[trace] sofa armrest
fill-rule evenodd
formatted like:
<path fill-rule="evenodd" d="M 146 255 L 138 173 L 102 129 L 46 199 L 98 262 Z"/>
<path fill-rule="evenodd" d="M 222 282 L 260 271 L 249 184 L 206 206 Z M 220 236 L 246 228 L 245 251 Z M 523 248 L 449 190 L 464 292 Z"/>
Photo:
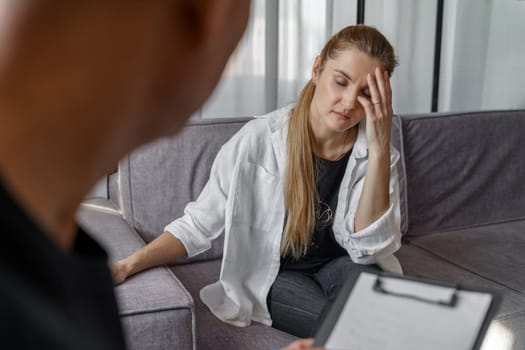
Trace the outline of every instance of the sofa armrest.
<path fill-rule="evenodd" d="M 165 267 L 157 267 L 131 277 L 125 282 L 115 288 L 115 292 L 128 348 L 133 349 L 195 349 L 195 337 L 194 302 L 188 291 L 171 271 Z M 110 262 L 125 257 L 145 244 L 135 230 L 129 226 L 113 203 L 105 198 L 91 198 L 82 204 L 77 214 L 77 222 L 84 230 L 104 247 L 108 253 Z"/>

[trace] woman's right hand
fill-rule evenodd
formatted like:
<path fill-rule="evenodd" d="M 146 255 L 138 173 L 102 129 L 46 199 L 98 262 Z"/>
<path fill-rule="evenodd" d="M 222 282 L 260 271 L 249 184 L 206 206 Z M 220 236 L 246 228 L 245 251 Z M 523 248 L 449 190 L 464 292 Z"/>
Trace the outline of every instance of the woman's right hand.
<path fill-rule="evenodd" d="M 120 260 L 116 262 L 111 263 L 110 266 L 113 282 L 116 285 L 120 284 L 125 281 L 125 280 L 128 276 L 129 272 L 125 258 L 124 260 Z"/>
<path fill-rule="evenodd" d="M 110 263 L 110 268 L 114 284 L 117 285 L 123 282 L 131 276 L 142 271 L 153 267 L 170 263 L 181 257 L 185 257 L 187 253 L 185 248 L 181 241 L 169 232 L 164 232 L 155 239 L 146 245 L 125 258 L 116 262 Z"/>

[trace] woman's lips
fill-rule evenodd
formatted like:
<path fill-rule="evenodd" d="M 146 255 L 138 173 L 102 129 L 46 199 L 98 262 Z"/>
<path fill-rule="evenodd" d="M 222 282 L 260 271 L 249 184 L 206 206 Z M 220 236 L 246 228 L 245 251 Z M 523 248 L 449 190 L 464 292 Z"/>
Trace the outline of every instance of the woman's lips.
<path fill-rule="evenodd" d="M 336 114 L 337 117 L 341 119 L 347 120 L 350 119 L 350 116 L 341 112 L 334 111 L 333 113 Z"/>

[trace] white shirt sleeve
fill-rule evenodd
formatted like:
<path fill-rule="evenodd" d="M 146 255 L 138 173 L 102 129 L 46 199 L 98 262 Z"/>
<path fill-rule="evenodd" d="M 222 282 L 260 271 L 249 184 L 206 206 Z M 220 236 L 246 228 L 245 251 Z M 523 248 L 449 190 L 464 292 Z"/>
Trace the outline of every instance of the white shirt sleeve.
<path fill-rule="evenodd" d="M 171 233 L 180 240 L 186 249 L 188 257 L 197 255 L 209 249 L 213 240 L 223 233 L 225 222 L 225 210 L 231 179 L 231 175 L 235 162 L 234 158 L 235 154 L 227 142 L 220 150 L 216 157 L 212 166 L 209 179 L 202 191 L 196 200 L 187 204 L 185 208 L 183 216 L 175 220 L 166 226 L 164 230 Z"/>
<path fill-rule="evenodd" d="M 354 233 L 354 224 L 355 212 L 364 181 L 364 177 L 356 184 L 360 189 L 354 192 L 354 198 L 351 198 L 351 212 L 345 225 L 346 233 L 343 243 L 353 261 L 362 264 L 369 264 L 376 263 L 378 259 L 392 254 L 401 247 L 399 185 L 397 171 L 395 166 L 398 161 L 393 161 L 391 167 L 391 172 L 389 188 L 390 196 L 390 205 L 386 212 L 377 220 L 367 227 Z"/>

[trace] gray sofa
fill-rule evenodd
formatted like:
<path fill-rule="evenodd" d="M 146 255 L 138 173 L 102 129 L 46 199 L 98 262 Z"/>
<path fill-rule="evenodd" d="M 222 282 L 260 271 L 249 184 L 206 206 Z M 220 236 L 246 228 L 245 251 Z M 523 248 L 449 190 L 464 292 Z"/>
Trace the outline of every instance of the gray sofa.
<path fill-rule="evenodd" d="M 488 112 L 395 116 L 392 133 L 394 145 L 400 150 L 403 159 L 399 164 L 403 237 L 404 244 L 397 254 L 406 274 L 427 277 L 496 290 L 503 296 L 503 302 L 489 330 L 487 341 L 496 342 L 496 349 L 525 349 L 525 135 L 525 111 L 490 111 Z M 78 214 L 78 222 L 107 249 L 112 260 L 122 258 L 156 237 L 171 220 L 181 215 L 186 203 L 196 197 L 206 182 L 211 164 L 220 146 L 250 118 L 195 121 L 188 124 L 180 134 L 159 140 L 134 151 L 121 161 L 116 172 L 108 177 L 108 198 L 91 198 L 83 204 Z M 291 335 L 257 323 L 247 328 L 239 328 L 225 324 L 215 318 L 199 300 L 199 291 L 204 285 L 216 281 L 220 272 L 222 238 L 214 242 L 211 250 L 195 258 L 181 260 L 169 266 L 155 268 L 135 276 L 116 288 L 121 317 L 129 349 L 279 349 L 296 338 Z"/>

